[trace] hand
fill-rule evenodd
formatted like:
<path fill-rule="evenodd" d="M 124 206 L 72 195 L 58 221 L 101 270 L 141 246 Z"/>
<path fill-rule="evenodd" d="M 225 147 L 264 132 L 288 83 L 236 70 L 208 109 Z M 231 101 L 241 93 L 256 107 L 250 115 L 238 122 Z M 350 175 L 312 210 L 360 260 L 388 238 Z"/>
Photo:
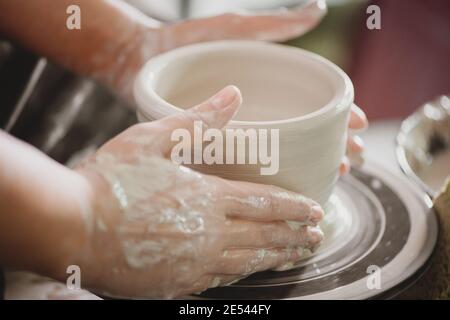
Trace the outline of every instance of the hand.
<path fill-rule="evenodd" d="M 350 170 L 351 164 L 350 160 L 354 160 L 355 162 L 359 162 L 363 161 L 362 154 L 364 150 L 364 144 L 362 139 L 357 135 L 353 134 L 353 132 L 350 132 L 347 142 L 347 156 L 345 156 L 342 163 L 340 167 L 340 174 L 343 175 L 347 174 Z M 368 122 L 367 118 L 365 114 L 360 108 L 353 104 L 351 111 L 348 125 L 350 130 L 362 130 L 368 128 Z"/>
<path fill-rule="evenodd" d="M 323 217 L 323 211 L 317 203 L 300 195 L 272 186 L 225 180 L 217 177 L 200 174 L 185 167 L 176 165 L 168 159 L 175 142 L 170 141 L 171 132 L 179 127 L 193 131 L 193 121 L 201 120 L 210 128 L 222 128 L 233 117 L 242 101 L 240 93 L 236 87 L 229 86 L 209 100 L 181 114 L 150 123 L 141 123 L 130 128 L 107 143 L 76 170 L 88 180 L 91 187 L 92 210 L 88 219 L 85 245 L 76 262 L 82 269 L 82 283 L 98 292 L 113 296 L 136 297 L 169 298 L 202 291 L 210 287 L 228 284 L 255 272 L 276 268 L 297 261 L 300 257 L 303 249 L 315 249 L 320 243 L 323 236 L 317 224 Z M 300 222 L 304 224 L 297 230 L 289 226 L 285 220 Z"/>
<path fill-rule="evenodd" d="M 173 24 L 165 24 L 148 18 L 144 19 L 136 19 L 143 22 L 133 35 L 127 37 L 114 66 L 110 66 L 105 72 L 109 72 L 110 76 L 106 77 L 121 95 L 132 101 L 132 87 L 134 76 L 149 59 L 156 55 L 169 50 L 186 45 L 201 42 L 219 40 L 246 40 L 285 41 L 300 36 L 315 27 L 327 12 L 325 0 L 310 0 L 307 4 L 293 9 L 286 10 L 285 8 L 261 13 L 253 13 L 245 11 L 234 12 L 206 18 L 189 20 Z"/>
<path fill-rule="evenodd" d="M 198 42 L 231 39 L 238 39 L 272 41 L 280 42 L 295 38 L 300 36 L 312 29 L 317 25 L 326 13 L 327 10 L 325 1 L 321 0 L 310 0 L 307 4 L 294 8 L 288 10 L 284 8 L 259 13 L 255 12 L 243 11 L 234 12 L 208 18 L 189 20 L 173 25 L 168 25 L 164 27 L 163 33 L 169 36 L 173 41 L 169 43 L 173 46 L 179 46 Z"/>

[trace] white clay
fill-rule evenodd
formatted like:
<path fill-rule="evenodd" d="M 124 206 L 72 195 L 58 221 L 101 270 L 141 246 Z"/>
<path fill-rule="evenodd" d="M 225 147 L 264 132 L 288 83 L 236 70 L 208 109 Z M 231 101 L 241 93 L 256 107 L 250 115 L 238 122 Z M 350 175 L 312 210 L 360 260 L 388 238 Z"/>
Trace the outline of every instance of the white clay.
<path fill-rule="evenodd" d="M 143 69 L 135 82 L 135 98 L 139 107 L 138 115 L 141 120 L 152 120 L 176 113 L 200 102 L 230 83 L 240 88 L 244 102 L 235 118 L 227 128 L 276 128 L 280 130 L 280 146 L 279 173 L 271 176 L 260 176 L 257 168 L 244 165 L 199 165 L 193 166 L 196 170 L 234 180 L 248 180 L 253 182 L 276 185 L 300 193 L 325 205 L 337 180 L 339 167 L 345 152 L 348 114 L 353 101 L 353 86 L 346 74 L 332 63 L 316 55 L 297 48 L 251 41 L 221 41 L 184 47 L 159 56 L 149 61 Z"/>

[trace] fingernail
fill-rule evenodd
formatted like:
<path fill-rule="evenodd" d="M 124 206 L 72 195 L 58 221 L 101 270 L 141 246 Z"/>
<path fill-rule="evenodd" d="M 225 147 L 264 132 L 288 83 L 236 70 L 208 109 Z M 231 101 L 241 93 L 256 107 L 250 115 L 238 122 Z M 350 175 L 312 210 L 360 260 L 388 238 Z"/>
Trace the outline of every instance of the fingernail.
<path fill-rule="evenodd" d="M 309 0 L 305 3 L 299 3 L 301 4 L 293 9 L 294 10 L 304 13 L 308 11 L 317 12 L 316 14 L 323 12 L 323 14 L 326 12 L 327 8 L 326 1 L 324 0 Z"/>
<path fill-rule="evenodd" d="M 210 103 L 211 107 L 216 110 L 224 109 L 225 108 L 232 104 L 239 95 L 240 97 L 240 92 L 238 88 L 235 86 L 227 86 L 227 87 L 221 90 L 221 91 L 211 98 Z"/>
<path fill-rule="evenodd" d="M 326 1 L 324 0 L 318 0 L 317 3 L 317 5 L 320 9 L 325 10 L 327 9 Z"/>
<path fill-rule="evenodd" d="M 324 216 L 324 212 L 322 208 L 319 205 L 315 205 L 311 207 L 311 209 L 309 217 L 309 221 L 317 224 L 318 223 L 322 220 Z"/>
<path fill-rule="evenodd" d="M 357 135 L 355 135 L 351 138 L 353 138 L 353 142 L 355 143 L 361 153 L 364 149 L 364 143 L 362 139 L 362 138 Z"/>
<path fill-rule="evenodd" d="M 367 128 L 368 126 L 368 120 L 366 115 L 362 109 L 358 107 L 354 107 L 352 110 L 356 113 L 361 120 L 362 122 L 362 128 Z"/>
<path fill-rule="evenodd" d="M 308 240 L 308 245 L 311 252 L 315 252 L 321 244 L 324 236 L 322 230 L 319 228 L 311 228 L 310 231 L 310 237 Z"/>
<path fill-rule="evenodd" d="M 339 169 L 341 177 L 342 176 L 348 174 L 350 171 L 350 163 L 348 158 L 346 157 L 345 156 L 341 164 Z"/>

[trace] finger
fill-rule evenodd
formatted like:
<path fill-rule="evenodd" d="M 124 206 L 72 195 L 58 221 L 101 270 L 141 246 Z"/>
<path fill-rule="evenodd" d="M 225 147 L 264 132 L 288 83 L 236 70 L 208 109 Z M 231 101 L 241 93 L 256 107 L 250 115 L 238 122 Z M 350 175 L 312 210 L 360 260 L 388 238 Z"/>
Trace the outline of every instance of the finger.
<path fill-rule="evenodd" d="M 283 266 L 289 262 L 297 262 L 300 258 L 303 252 L 302 250 L 292 249 L 274 249 L 270 250 L 262 249 L 257 250 L 249 249 L 237 249 L 226 251 L 226 255 L 220 259 L 215 268 L 215 272 L 217 273 L 229 275 L 249 275 L 253 273 L 268 270 Z"/>
<path fill-rule="evenodd" d="M 353 105 L 351 109 L 351 111 L 349 123 L 349 128 L 355 130 L 364 129 L 368 127 L 368 121 L 366 116 L 364 112 L 358 106 L 354 105 Z"/>
<path fill-rule="evenodd" d="M 301 6 L 287 10 L 283 8 L 276 10 L 261 12 L 241 11 L 202 19 L 190 20 L 171 26 L 166 34 L 175 40 L 175 45 L 171 42 L 170 47 L 164 49 L 170 49 L 175 46 L 181 46 L 192 43 L 216 40 L 233 39 L 251 39 L 269 41 L 285 41 L 300 36 L 315 27 L 327 12 L 325 1 L 321 0 L 311 0 L 307 5 Z"/>
<path fill-rule="evenodd" d="M 149 124 L 152 128 L 159 127 L 162 142 L 161 147 L 161 152 L 166 156 L 170 155 L 172 148 L 180 142 L 174 135 L 177 129 L 186 129 L 192 138 L 193 137 L 195 128 L 194 121 L 202 125 L 203 130 L 210 128 L 214 128 L 221 129 L 233 118 L 242 102 L 242 97 L 238 88 L 234 86 L 228 86 L 206 101 L 181 113 L 171 116 Z"/>
<path fill-rule="evenodd" d="M 314 225 L 321 221 L 324 215 L 323 211 L 319 204 L 313 200 L 296 193 L 277 187 L 269 185 L 263 185 L 248 182 L 221 180 L 220 196 L 219 201 L 223 205 L 225 213 L 230 217 L 260 221 L 269 221 L 290 220 Z"/>
<path fill-rule="evenodd" d="M 215 274 L 213 275 L 214 277 L 212 283 L 210 287 L 211 288 L 219 286 L 226 286 L 231 285 L 247 277 L 246 275 L 235 275 L 219 274 Z"/>
<path fill-rule="evenodd" d="M 363 153 L 359 153 L 361 154 L 349 154 L 348 156 L 351 168 L 352 167 L 362 167 L 365 161 L 365 159 L 363 155 Z"/>
<path fill-rule="evenodd" d="M 244 277 L 240 275 L 215 274 L 214 274 L 207 274 L 202 276 L 189 288 L 182 289 L 176 296 L 181 296 L 191 294 L 200 294 L 208 289 L 213 288 L 220 286 L 224 286 L 229 285 L 238 281 Z"/>
<path fill-rule="evenodd" d="M 320 228 L 311 226 L 300 225 L 289 222 L 282 221 L 269 223 L 236 219 L 231 219 L 228 221 L 227 234 L 225 241 L 225 248 L 261 248 L 268 249 L 275 248 L 300 247 L 314 251 L 321 243 L 323 239 L 323 234 Z"/>
<path fill-rule="evenodd" d="M 347 163 L 341 164 L 341 175 L 348 173 L 351 167 L 361 167 L 364 162 L 363 151 L 364 153 L 364 145 L 363 141 L 359 136 L 353 135 L 348 138 L 347 145 L 347 158 L 343 160 L 348 161 L 349 165 L 347 168 Z"/>
<path fill-rule="evenodd" d="M 339 170 L 340 176 L 343 176 L 349 173 L 351 168 L 350 162 L 348 157 L 346 156 L 344 156 L 343 160 L 340 165 Z"/>
<path fill-rule="evenodd" d="M 350 136 L 347 141 L 347 153 L 350 154 L 361 154 L 364 150 L 364 143 L 362 139 L 358 136 L 356 135 L 352 135 L 354 136 Z"/>

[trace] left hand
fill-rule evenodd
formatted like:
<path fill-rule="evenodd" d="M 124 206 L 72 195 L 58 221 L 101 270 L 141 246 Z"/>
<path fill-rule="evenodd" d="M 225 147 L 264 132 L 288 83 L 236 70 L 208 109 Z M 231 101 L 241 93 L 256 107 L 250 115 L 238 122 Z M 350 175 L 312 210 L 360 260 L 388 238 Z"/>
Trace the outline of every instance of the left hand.
<path fill-rule="evenodd" d="M 274 186 L 228 180 L 203 174 L 173 163 L 170 159 L 171 151 L 176 143 L 170 139 L 175 129 L 184 128 L 193 134 L 195 121 L 204 121 L 208 128 L 222 129 L 231 119 L 242 102 L 241 94 L 237 88 L 229 86 L 207 101 L 184 112 L 149 123 L 141 123 L 131 127 L 105 144 L 94 154 L 83 161 L 75 172 L 87 182 L 86 195 L 90 209 L 83 215 L 87 221 L 84 231 L 71 230 L 73 238 L 84 240 L 78 250 L 73 250 L 75 258 L 70 264 L 77 264 L 83 271 L 83 284 L 110 296 L 160 298 L 170 298 L 201 291 L 219 285 L 224 285 L 259 271 L 289 266 L 300 259 L 304 249 L 313 250 L 322 242 L 323 234 L 317 225 L 322 219 L 324 214 L 319 204 L 303 196 Z M 291 227 L 285 220 L 301 223 L 299 230 Z"/>

